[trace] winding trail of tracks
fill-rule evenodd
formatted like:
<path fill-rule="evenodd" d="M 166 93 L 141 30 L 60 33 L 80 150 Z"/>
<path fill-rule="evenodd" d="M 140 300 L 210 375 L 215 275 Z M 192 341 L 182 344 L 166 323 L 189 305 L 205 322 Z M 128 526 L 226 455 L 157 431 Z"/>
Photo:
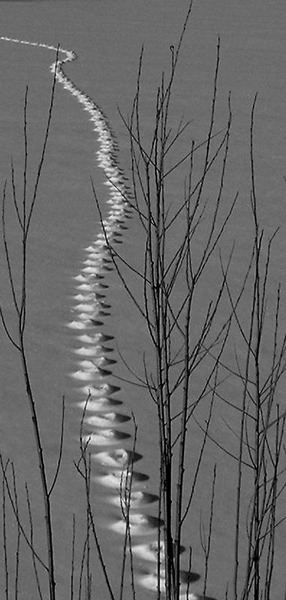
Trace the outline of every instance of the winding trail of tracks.
<path fill-rule="evenodd" d="M 133 541 L 132 552 L 138 563 L 138 568 L 135 572 L 138 583 L 145 588 L 156 591 L 158 584 L 157 568 L 158 558 L 158 528 L 160 524 L 157 518 L 145 514 L 144 508 L 159 500 L 157 496 L 145 490 L 148 476 L 137 471 L 133 465 L 143 457 L 132 448 L 132 436 L 123 428 L 130 420 L 130 416 L 121 411 L 123 403 L 117 396 L 121 389 L 112 382 L 112 367 L 116 362 L 114 355 L 113 336 L 102 331 L 111 309 L 108 299 L 108 275 L 113 269 L 109 246 L 119 241 L 126 226 L 126 220 L 132 216 L 129 192 L 117 158 L 118 146 L 108 120 L 99 106 L 67 77 L 64 71 L 64 64 L 74 61 L 77 57 L 75 52 L 59 48 L 59 60 L 50 66 L 51 73 L 55 73 L 57 81 L 74 96 L 88 114 L 96 134 L 99 147 L 97 153 L 97 166 L 103 170 L 106 177 L 106 184 L 109 188 L 109 211 L 101 229 L 89 246 L 85 249 L 86 255 L 81 270 L 74 278 L 76 290 L 72 312 L 77 316 L 66 325 L 73 330 L 75 345 L 73 351 L 76 356 L 77 369 L 70 374 L 75 383 L 78 397 L 78 407 L 84 410 L 84 423 L 85 431 L 83 441 L 88 443 L 89 450 L 96 464 L 100 466 L 101 474 L 95 476 L 95 481 L 108 489 L 106 502 L 118 506 L 118 520 L 114 522 L 110 520 L 108 527 L 119 534 L 126 535 L 126 520 L 124 519 L 122 507 L 126 490 L 130 496 L 129 526 Z M 58 49 L 52 45 L 1 36 L 0 40 L 48 49 L 56 53 Z M 192 593 L 187 582 L 187 575 L 182 572 L 182 597 L 191 600 L 203 600 L 202 596 Z M 164 561 L 164 546 L 160 543 L 160 560 Z M 164 593 L 164 578 L 162 569 L 161 589 Z M 190 581 L 194 581 L 200 577 L 192 573 Z M 133 486 L 130 491 L 130 480 Z M 118 492 L 121 488 L 121 499 Z"/>

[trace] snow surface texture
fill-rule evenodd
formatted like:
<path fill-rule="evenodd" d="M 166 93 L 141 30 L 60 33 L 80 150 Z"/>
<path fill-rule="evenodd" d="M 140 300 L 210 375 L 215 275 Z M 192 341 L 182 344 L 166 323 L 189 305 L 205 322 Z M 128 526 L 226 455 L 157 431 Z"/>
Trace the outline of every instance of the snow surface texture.
<path fill-rule="evenodd" d="M 110 382 L 112 374 L 111 365 L 117 361 L 109 357 L 114 350 L 112 344 L 113 337 L 102 332 L 101 329 L 109 315 L 110 306 L 106 300 L 108 285 L 104 280 L 109 271 L 113 270 L 112 257 L 112 245 L 120 240 L 125 219 L 131 216 L 132 210 L 131 198 L 117 158 L 118 146 L 109 122 L 102 109 L 67 77 L 63 66 L 77 59 L 76 52 L 40 42 L 34 42 L 1 36 L 2 41 L 44 48 L 64 56 L 51 65 L 50 69 L 64 89 L 71 93 L 87 112 L 96 134 L 99 148 L 96 154 L 98 167 L 103 169 L 109 189 L 109 199 L 110 209 L 94 241 L 85 249 L 87 257 L 83 262 L 82 270 L 74 278 L 76 285 L 75 303 L 73 309 L 77 317 L 66 325 L 74 331 L 75 339 L 81 346 L 74 349 L 78 362 L 78 369 L 69 375 L 80 385 L 77 390 L 82 399 L 77 403 L 84 415 L 83 423 L 88 432 L 83 435 L 82 443 L 87 445 L 93 459 L 107 470 L 105 474 L 94 477 L 97 483 L 108 488 L 107 503 L 118 506 L 119 513 L 117 522 L 109 522 L 108 527 L 124 537 L 128 528 L 132 536 L 134 556 L 146 562 L 147 566 L 137 572 L 137 582 L 146 589 L 164 591 L 165 585 L 163 568 L 158 579 L 157 568 L 158 562 L 164 564 L 164 542 L 158 543 L 158 529 L 163 524 L 157 518 L 144 514 L 144 508 L 158 500 L 157 496 L 145 490 L 148 476 L 133 469 L 133 463 L 143 457 L 125 448 L 121 444 L 132 436 L 119 428 L 130 420 L 130 416 L 120 413 L 122 402 L 112 396 L 121 389 Z M 200 578 L 198 574 L 187 574 L 183 572 L 181 598 L 192 600 L 212 600 L 192 592 L 190 583 Z M 150 536 L 151 540 L 145 543 L 139 543 L 142 536 Z"/>

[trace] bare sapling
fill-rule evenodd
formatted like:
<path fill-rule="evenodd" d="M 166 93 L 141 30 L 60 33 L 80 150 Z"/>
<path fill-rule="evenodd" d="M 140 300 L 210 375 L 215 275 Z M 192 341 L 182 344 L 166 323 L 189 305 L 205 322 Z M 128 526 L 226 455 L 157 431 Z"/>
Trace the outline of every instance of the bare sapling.
<path fill-rule="evenodd" d="M 105 563 L 97 530 L 96 519 L 93 507 L 93 501 L 91 495 L 91 454 L 89 450 L 89 440 L 85 441 L 83 433 L 84 420 L 90 396 L 88 396 L 86 400 L 84 409 L 82 415 L 80 427 L 79 445 L 80 449 L 80 456 L 77 462 L 74 463 L 77 471 L 82 478 L 84 483 L 84 496 L 86 504 L 86 534 L 81 565 L 81 569 L 79 597 L 85 597 L 89 600 L 93 597 L 92 586 L 93 569 L 91 565 L 91 539 L 94 542 L 97 554 L 104 577 L 105 582 L 108 593 L 111 600 L 115 600 L 115 596 L 112 587 L 108 573 L 108 568 Z M 83 596 L 82 593 L 83 572 L 85 568 L 86 573 L 85 580 L 86 584 Z"/>
<path fill-rule="evenodd" d="M 253 242 L 250 261 L 240 297 L 235 299 L 231 286 L 231 281 L 227 281 L 227 290 L 235 321 L 244 350 L 243 355 L 235 355 L 235 366 L 228 367 L 228 372 L 240 382 L 241 405 L 234 404 L 233 408 L 240 411 L 240 428 L 236 433 L 237 487 L 236 504 L 233 596 L 234 600 L 268 600 L 272 598 L 275 581 L 274 575 L 276 558 L 276 529 L 285 519 L 285 511 L 282 506 L 285 501 L 285 468 L 282 463 L 285 456 L 285 407 L 280 406 L 277 400 L 280 384 L 286 368 L 286 338 L 281 321 L 282 296 L 280 282 L 274 289 L 271 279 L 271 270 L 273 245 L 277 231 L 267 239 L 259 215 L 259 201 L 257 194 L 255 159 L 255 111 L 257 100 L 257 94 L 252 105 L 250 124 L 250 202 L 253 226 Z M 248 311 L 240 310 L 242 299 L 247 300 Z"/>
<path fill-rule="evenodd" d="M 163 593 L 168 600 L 178 600 L 182 594 L 191 594 L 191 584 L 198 577 L 192 572 L 190 563 L 186 574 L 182 567 L 182 541 L 189 537 L 188 520 L 203 459 L 217 386 L 219 385 L 218 371 L 228 338 L 234 311 L 231 307 L 228 315 L 222 315 L 221 304 L 227 294 L 226 285 L 228 270 L 232 257 L 230 252 L 227 268 L 206 303 L 200 301 L 205 282 L 215 258 L 219 264 L 218 250 L 236 203 L 237 193 L 229 202 L 223 197 L 229 150 L 232 116 L 230 96 L 227 102 L 227 123 L 218 131 L 215 123 L 220 54 L 220 40 L 218 40 L 208 131 L 205 140 L 199 143 L 191 140 L 186 154 L 178 157 L 178 143 L 189 129 L 190 123 L 181 121 L 175 128 L 171 126 L 172 96 L 181 47 L 192 9 L 191 2 L 177 47 L 171 46 L 171 62 L 169 76 L 163 73 L 156 95 L 153 127 L 150 139 L 145 140 L 144 121 L 141 106 L 141 80 L 143 65 L 143 49 L 140 57 L 136 91 L 130 118 L 122 116 L 129 135 L 133 199 L 131 206 L 141 224 L 144 253 L 141 269 L 135 266 L 106 238 L 115 267 L 127 293 L 137 308 L 149 334 L 150 347 L 143 357 L 143 375 L 138 373 L 138 384 L 145 386 L 156 408 L 159 440 L 160 483 L 159 490 L 160 505 L 158 514 L 163 520 L 164 553 L 159 550 L 157 570 L 158 580 L 157 585 L 158 599 Z M 201 447 L 192 454 L 192 481 L 187 466 L 187 455 L 190 451 L 190 427 L 193 415 L 201 403 L 205 403 L 207 425 Z M 170 191 L 172 178 L 186 168 L 176 200 Z M 206 200 L 208 182 L 213 175 L 213 169 L 217 172 L 212 198 Z M 206 547 L 207 564 L 210 550 L 210 541 Z M 94 196 L 100 213 L 100 207 L 93 187 Z M 158 530 L 158 549 L 162 547 Z M 189 555 L 194 551 L 190 546 Z"/>
<path fill-rule="evenodd" d="M 26 338 L 27 286 L 28 252 L 28 242 L 32 219 L 37 200 L 40 181 L 44 163 L 50 130 L 55 95 L 56 77 L 54 75 L 49 110 L 43 144 L 32 193 L 30 199 L 28 193 L 28 174 L 29 156 L 28 133 L 28 88 L 26 88 L 24 103 L 24 121 L 23 125 L 24 147 L 24 161 L 21 197 L 16 188 L 14 164 L 11 164 L 11 200 L 19 227 L 21 238 L 21 267 L 20 282 L 15 280 L 11 259 L 11 251 L 8 240 L 6 221 L 8 182 L 4 184 L 2 199 L 2 236 L 14 312 L 17 325 L 15 334 L 12 332 L 3 310 L 0 305 L 0 314 L 3 328 L 9 340 L 17 351 L 20 359 L 25 383 L 26 395 L 31 415 L 41 480 L 45 519 L 47 551 L 47 569 L 49 585 L 49 600 L 55 600 L 55 578 L 54 555 L 53 533 L 51 507 L 51 495 L 58 472 L 57 467 L 54 481 L 49 485 L 47 475 L 36 402 L 33 392 L 25 344 Z M 55 61 L 58 62 L 58 54 Z"/>

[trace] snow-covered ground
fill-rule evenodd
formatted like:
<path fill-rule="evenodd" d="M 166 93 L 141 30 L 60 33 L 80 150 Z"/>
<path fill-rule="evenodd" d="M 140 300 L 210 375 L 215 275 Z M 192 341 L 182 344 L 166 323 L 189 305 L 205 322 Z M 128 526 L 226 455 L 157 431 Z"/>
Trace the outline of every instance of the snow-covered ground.
<path fill-rule="evenodd" d="M 56 91 L 55 106 L 46 162 L 30 240 L 28 315 L 28 352 L 35 395 L 38 399 L 39 414 L 50 477 L 57 457 L 61 396 L 65 395 L 67 404 L 65 446 L 61 482 L 55 490 L 54 526 L 62 534 L 56 539 L 59 600 L 66 600 L 70 559 L 72 512 L 77 514 L 79 537 L 84 521 L 83 487 L 72 463 L 78 456 L 79 411 L 75 406 L 78 395 L 70 373 L 75 370 L 74 333 L 65 326 L 71 319 L 76 275 L 80 272 L 85 255 L 84 250 L 96 237 L 100 228 L 89 179 L 93 177 L 103 212 L 107 211 L 108 192 L 103 172 L 97 167 L 95 154 L 99 147 L 87 113 L 70 93 L 59 86 Z M 174 119 L 192 120 L 189 130 L 178 145 L 178 157 L 188 149 L 191 139 L 202 140 L 206 134 L 210 110 L 217 37 L 221 36 L 221 60 L 217 106 L 216 129 L 223 128 L 227 115 L 227 95 L 232 92 L 233 122 L 225 197 L 232 197 L 239 190 L 239 201 L 225 240 L 225 252 L 235 239 L 237 247 L 233 270 L 233 280 L 238 288 L 246 264 L 252 228 L 249 206 L 249 118 L 254 94 L 258 92 L 255 133 L 258 195 L 262 222 L 268 236 L 280 227 L 273 253 L 272 282 L 282 282 L 282 324 L 286 314 L 284 257 L 286 252 L 285 158 L 286 152 L 285 2 L 278 0 L 274 3 L 200 0 L 195 5 L 179 63 L 171 113 Z M 187 7 L 187 1 L 95 0 L 44 0 L 37 2 L 1 2 L 1 36 L 60 46 L 77 53 L 79 59 L 66 67 L 67 76 L 102 108 L 109 120 L 120 145 L 119 159 L 127 174 L 129 141 L 117 107 L 126 115 L 130 112 L 135 89 L 139 54 L 143 42 L 145 47 L 142 87 L 142 121 L 146 138 L 151 134 L 156 93 L 162 69 L 169 69 L 170 45 L 176 43 Z M 23 101 L 26 83 L 30 86 L 28 111 L 31 182 L 34 176 L 48 107 L 52 76 L 49 67 L 54 60 L 54 52 L 45 48 L 18 44 L 2 40 L 0 44 L 1 58 L 0 120 L 1 126 L 0 171 L 1 187 L 8 176 L 11 155 L 17 170 L 17 184 L 20 188 L 23 162 Z M 208 594 L 218 599 L 224 597 L 226 584 L 232 578 L 234 521 L 233 500 L 235 480 L 232 460 L 211 445 L 198 488 L 197 503 L 190 526 L 190 538 L 184 541 L 193 547 L 193 570 L 203 576 L 203 556 L 199 536 L 199 516 L 207 518 L 213 461 L 218 463 L 216 512 Z M 1 452 L 14 461 L 21 486 L 26 479 L 33 493 L 38 483 L 37 463 L 28 412 L 25 406 L 21 370 L 15 352 L 1 333 L 0 343 L 1 359 Z M 109 286 L 107 298 L 112 308 L 106 331 L 114 336 L 120 350 L 135 369 L 140 369 L 142 349 L 147 342 L 143 329 L 115 274 L 105 276 Z M 154 466 L 154 454 L 158 446 L 153 405 L 141 391 L 124 382 L 117 397 L 123 401 L 124 413 L 134 412 L 139 426 L 138 450 L 143 456 L 139 470 L 149 475 L 146 490 L 155 493 L 158 475 Z M 115 586 L 120 568 L 120 536 L 105 527 L 118 519 L 118 509 L 104 502 L 105 488 L 96 484 L 93 489 L 95 513 L 105 526 L 100 529 L 103 547 L 110 561 L 111 578 Z M 139 262 L 143 249 L 139 226 L 133 218 L 124 236 L 124 252 Z M 281 600 L 285 583 L 279 573 L 285 566 L 285 543 L 278 533 L 276 587 L 272 600 Z M 231 448 L 236 441 L 218 412 L 213 431 L 220 441 Z M 13 312 L 4 277 L 2 251 L 0 296 L 13 330 Z M 180 170 L 168 183 L 169 198 L 175 199 L 183 188 Z M 20 599 L 32 598 L 31 582 L 28 576 L 21 586 Z M 40 495 L 35 494 L 33 501 L 35 524 L 42 518 Z M 16 227 L 13 221 L 10 235 L 14 262 L 17 269 Z M 96 574 L 100 600 L 106 600 L 102 577 Z M 119 360 L 113 373 L 128 375 Z M 138 587 L 138 600 L 153 596 Z M 278 399 L 285 406 L 282 383 Z M 273 316 L 273 302 L 269 299 L 269 317 Z M 199 580 L 194 587 L 199 594 L 203 589 Z M 194 432 L 195 443 L 199 443 L 199 434 Z M 212 193 L 212 180 L 207 193 Z M 130 424 L 123 431 L 131 431 Z"/>

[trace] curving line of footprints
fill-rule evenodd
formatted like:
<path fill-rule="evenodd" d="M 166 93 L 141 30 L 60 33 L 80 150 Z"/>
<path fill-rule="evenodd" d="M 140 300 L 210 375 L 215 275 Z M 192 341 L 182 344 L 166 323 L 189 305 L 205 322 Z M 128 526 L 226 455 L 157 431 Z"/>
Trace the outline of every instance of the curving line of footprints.
<path fill-rule="evenodd" d="M 106 281 L 109 272 L 113 270 L 109 244 L 120 243 L 123 229 L 127 229 L 126 220 L 132 216 L 129 192 L 117 159 L 118 146 L 106 116 L 96 103 L 73 83 L 66 75 L 63 69 L 65 63 L 74 61 L 77 57 L 75 52 L 60 48 L 59 53 L 65 56 L 50 66 L 51 73 L 55 73 L 57 81 L 77 99 L 88 113 L 99 144 L 97 155 L 97 166 L 103 170 L 106 177 L 106 184 L 109 188 L 109 199 L 110 209 L 103 223 L 104 228 L 97 235 L 94 241 L 85 249 L 86 256 L 80 273 L 74 277 L 77 292 L 74 297 L 75 303 L 72 310 L 77 316 L 67 324 L 74 332 L 78 346 L 72 350 L 77 355 L 78 369 L 70 374 L 79 386 L 76 392 L 83 397 L 77 404 L 84 412 L 84 424 L 86 432 L 82 441 L 87 443 L 93 460 L 106 472 L 95 477 L 96 482 L 110 489 L 110 495 L 105 499 L 110 503 L 118 506 L 120 518 L 107 526 L 115 532 L 126 535 L 126 519 L 124 513 L 126 506 L 126 490 L 128 495 L 128 516 L 130 531 L 133 540 L 132 549 L 133 555 L 139 559 L 139 565 L 137 579 L 139 584 L 145 588 L 158 591 L 158 580 L 157 567 L 159 554 L 160 564 L 164 563 L 164 542 L 158 543 L 158 529 L 162 524 L 158 518 L 144 513 L 144 508 L 159 500 L 157 495 L 147 492 L 144 483 L 149 477 L 135 470 L 132 466 L 143 456 L 124 446 L 127 440 L 132 441 L 132 436 L 119 428 L 130 420 L 130 416 L 120 412 L 123 402 L 115 396 L 121 389 L 112 383 L 112 367 L 117 361 L 112 357 L 114 349 L 111 344 L 114 337 L 101 331 L 106 319 L 110 314 L 110 306 L 107 299 L 109 285 Z M 198 574 L 181 571 L 182 599 L 193 600 L 214 600 L 192 593 L 189 584 L 200 578 Z M 56 46 L 33 42 L 2 36 L 0 40 L 44 48 L 56 52 Z M 165 590 L 164 573 L 163 567 L 159 576 L 161 592 Z M 148 564 L 142 569 L 142 560 Z"/>

